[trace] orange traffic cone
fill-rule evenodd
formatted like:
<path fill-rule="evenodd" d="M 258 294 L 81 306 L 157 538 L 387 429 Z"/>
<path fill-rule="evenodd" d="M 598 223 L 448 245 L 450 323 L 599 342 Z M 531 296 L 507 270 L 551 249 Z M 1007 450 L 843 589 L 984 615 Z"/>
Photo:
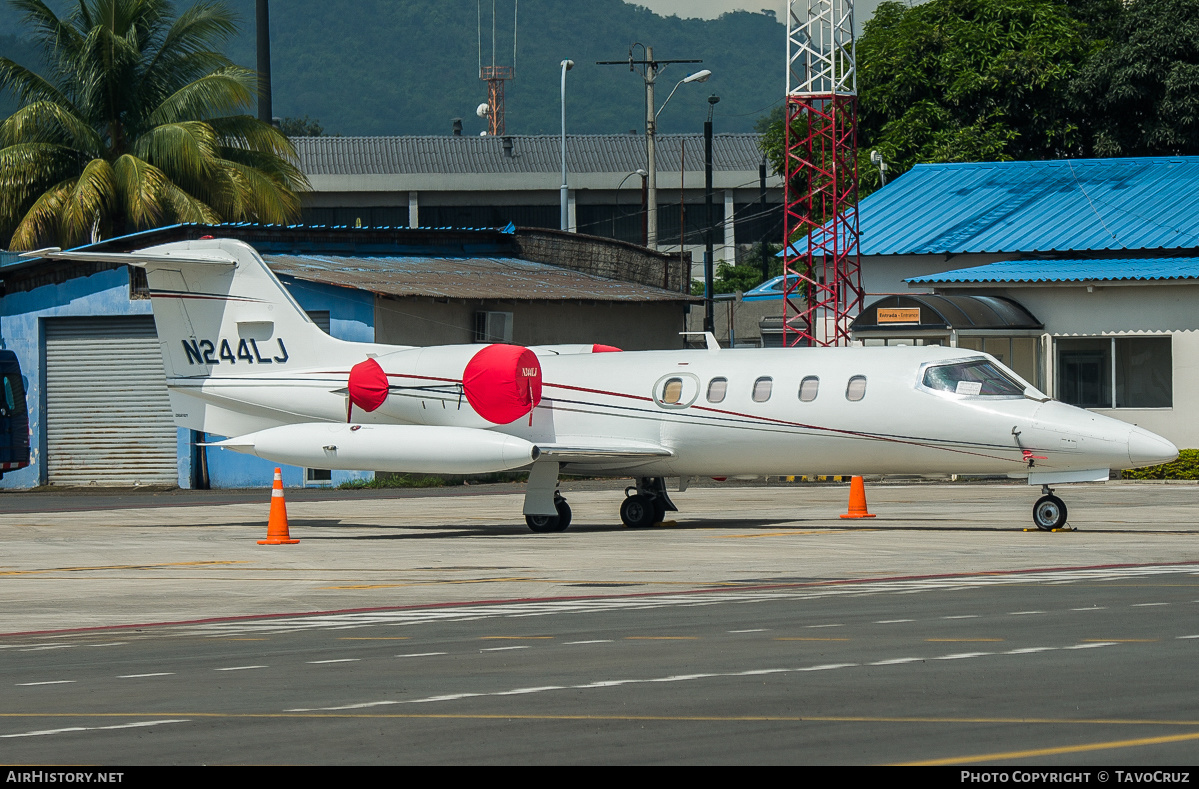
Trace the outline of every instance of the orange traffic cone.
<path fill-rule="evenodd" d="M 281 468 L 275 469 L 268 526 L 267 538 L 257 542 L 263 545 L 296 544 L 299 540 L 290 538 L 288 527 L 286 509 L 282 481 Z"/>
<path fill-rule="evenodd" d="M 876 515 L 868 513 L 864 486 L 864 482 L 862 476 L 852 476 L 851 483 L 848 513 L 839 516 L 844 519 L 863 518 L 872 518 Z"/>

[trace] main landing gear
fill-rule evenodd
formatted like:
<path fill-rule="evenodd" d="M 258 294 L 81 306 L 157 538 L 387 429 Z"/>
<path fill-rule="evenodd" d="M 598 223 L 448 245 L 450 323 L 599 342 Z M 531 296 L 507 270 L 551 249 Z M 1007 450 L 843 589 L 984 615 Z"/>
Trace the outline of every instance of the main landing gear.
<path fill-rule="evenodd" d="M 1061 499 L 1054 495 L 1052 489 L 1047 485 L 1042 485 L 1042 491 L 1044 495 L 1033 505 L 1033 521 L 1037 528 L 1044 531 L 1050 531 L 1061 528 L 1066 524 L 1067 516 L 1067 507 Z"/>
<path fill-rule="evenodd" d="M 572 512 L 566 500 L 559 493 L 555 492 L 554 497 L 554 505 L 557 512 L 556 516 L 542 515 L 525 515 L 526 523 L 533 532 L 542 533 L 560 532 L 566 530 L 571 522 Z"/>
<path fill-rule="evenodd" d="M 637 478 L 637 485 L 626 489 L 626 498 L 620 508 L 620 516 L 623 523 L 630 528 L 646 528 L 663 521 L 667 511 L 679 511 L 670 499 L 666 490 L 665 479 L 661 477 L 646 478 Z"/>

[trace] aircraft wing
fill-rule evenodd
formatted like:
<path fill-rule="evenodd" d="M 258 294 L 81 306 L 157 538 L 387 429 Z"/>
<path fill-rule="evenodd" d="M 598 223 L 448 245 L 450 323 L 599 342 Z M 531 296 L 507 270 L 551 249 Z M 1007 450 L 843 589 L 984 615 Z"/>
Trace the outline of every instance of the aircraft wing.
<path fill-rule="evenodd" d="M 675 453 L 670 449 L 657 445 L 637 443 L 597 442 L 586 440 L 572 441 L 568 440 L 557 443 L 538 443 L 537 447 L 540 451 L 540 458 L 565 463 L 589 465 L 610 465 L 615 463 L 646 462 L 658 459 L 673 457 Z"/>

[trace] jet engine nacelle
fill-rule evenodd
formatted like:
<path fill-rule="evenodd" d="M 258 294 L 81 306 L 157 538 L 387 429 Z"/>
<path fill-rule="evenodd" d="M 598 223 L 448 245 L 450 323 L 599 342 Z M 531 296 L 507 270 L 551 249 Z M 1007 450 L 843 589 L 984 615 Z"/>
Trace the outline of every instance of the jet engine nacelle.
<path fill-rule="evenodd" d="M 511 470 L 531 464 L 540 454 L 535 445 L 523 439 L 482 429 L 444 426 L 319 423 L 303 423 L 272 428 L 218 442 L 212 445 L 264 458 L 279 463 L 311 468 L 350 470 L 452 474 L 476 474 Z"/>
<path fill-rule="evenodd" d="M 529 414 L 541 399 L 542 375 L 540 362 L 532 350 L 516 344 L 443 346 L 408 349 L 361 362 L 351 369 L 348 385 L 350 399 L 357 413 L 378 411 L 379 416 L 420 424 L 465 426 L 482 428 L 513 422 Z"/>

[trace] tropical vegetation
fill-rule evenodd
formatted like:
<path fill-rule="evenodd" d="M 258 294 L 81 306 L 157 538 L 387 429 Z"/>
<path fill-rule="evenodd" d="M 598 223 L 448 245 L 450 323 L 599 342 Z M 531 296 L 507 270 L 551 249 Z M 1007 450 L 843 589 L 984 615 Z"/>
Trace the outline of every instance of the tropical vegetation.
<path fill-rule="evenodd" d="M 919 162 L 992 161 L 1144 155 L 1199 155 L 1199 3 L 1189 0 L 936 0 L 917 5 L 889 1 L 880 5 L 857 41 L 860 197 L 881 187 L 880 172 L 869 157 L 876 150 L 888 164 L 888 178 L 898 177 Z M 784 119 L 781 105 L 758 121 L 762 150 L 780 173 L 784 148 Z M 802 119 L 792 129 L 802 135 Z"/>
<path fill-rule="evenodd" d="M 243 112 L 257 97 L 256 73 L 235 65 L 219 49 L 236 31 L 236 20 L 220 1 L 201 0 L 175 16 L 168 0 L 79 0 L 70 13 L 61 18 L 43 0 L 9 0 L 9 5 L 21 10 L 46 65 L 43 73 L 0 56 L 0 84 L 17 96 L 21 106 L 0 125 L 0 242 L 15 250 L 50 245 L 67 246 L 170 222 L 211 222 L 245 220 L 275 223 L 292 221 L 300 213 L 297 192 L 308 187 L 286 135 Z"/>

